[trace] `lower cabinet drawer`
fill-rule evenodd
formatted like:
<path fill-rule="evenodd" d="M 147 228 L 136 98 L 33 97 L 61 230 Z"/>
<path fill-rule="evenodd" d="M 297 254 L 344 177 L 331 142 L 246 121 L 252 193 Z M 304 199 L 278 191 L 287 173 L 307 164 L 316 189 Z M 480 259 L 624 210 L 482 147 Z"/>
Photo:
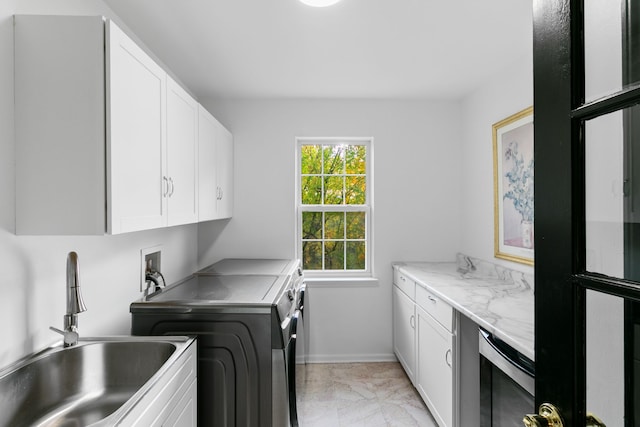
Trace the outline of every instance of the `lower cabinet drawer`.
<path fill-rule="evenodd" d="M 398 269 L 394 269 L 394 284 L 404 292 L 411 300 L 415 299 L 415 294 L 416 286 L 415 282 L 408 277 Z"/>
<path fill-rule="evenodd" d="M 439 297 L 429 291 L 425 288 L 417 284 L 416 289 L 416 303 L 428 313 L 446 329 L 450 332 L 454 332 L 454 321 L 453 308 Z"/>

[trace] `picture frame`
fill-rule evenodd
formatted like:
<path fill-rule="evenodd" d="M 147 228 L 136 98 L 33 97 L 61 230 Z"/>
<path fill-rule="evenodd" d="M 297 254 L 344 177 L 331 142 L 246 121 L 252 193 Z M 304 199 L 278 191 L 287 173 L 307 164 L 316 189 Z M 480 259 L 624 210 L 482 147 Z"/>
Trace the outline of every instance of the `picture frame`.
<path fill-rule="evenodd" d="M 493 140 L 494 206 L 494 237 L 495 257 L 534 266 L 534 203 L 533 199 L 534 169 L 533 107 L 531 106 L 496 123 L 492 127 Z"/>

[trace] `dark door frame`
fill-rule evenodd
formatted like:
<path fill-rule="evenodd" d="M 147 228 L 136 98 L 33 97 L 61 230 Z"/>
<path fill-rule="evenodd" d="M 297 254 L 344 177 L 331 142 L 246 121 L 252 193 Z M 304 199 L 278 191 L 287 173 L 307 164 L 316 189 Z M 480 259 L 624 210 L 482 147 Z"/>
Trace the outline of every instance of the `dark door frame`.
<path fill-rule="evenodd" d="M 584 298 L 583 292 L 573 284 L 572 275 L 581 261 L 577 252 L 579 231 L 575 219 L 582 198 L 574 196 L 573 188 L 580 152 L 572 141 L 579 133 L 579 126 L 570 118 L 573 105 L 580 105 L 580 97 L 572 90 L 573 76 L 576 72 L 573 56 L 581 49 L 575 49 L 571 34 L 571 22 L 580 17 L 576 11 L 575 1 L 534 1 L 533 22 L 534 102 L 535 214 L 535 261 L 536 407 L 545 402 L 551 402 L 559 409 L 568 425 L 578 425 L 574 420 L 584 418 L 579 405 L 574 405 L 574 394 L 585 385 L 576 384 L 579 377 L 578 373 L 583 367 L 576 364 L 578 354 L 582 354 L 574 323 L 582 314 L 576 301 Z M 578 402 L 585 400 L 583 394 L 576 396 Z"/>
<path fill-rule="evenodd" d="M 583 0 L 539 0 L 533 2 L 533 17 L 535 180 L 535 253 L 536 406 L 548 401 L 558 408 L 568 426 L 585 425 L 586 381 L 586 290 L 589 289 L 621 297 L 628 301 L 638 300 L 640 293 L 637 282 L 586 272 L 585 181 L 584 121 L 640 103 L 640 86 L 630 87 L 593 102 L 585 103 L 584 88 L 583 19 Z"/>

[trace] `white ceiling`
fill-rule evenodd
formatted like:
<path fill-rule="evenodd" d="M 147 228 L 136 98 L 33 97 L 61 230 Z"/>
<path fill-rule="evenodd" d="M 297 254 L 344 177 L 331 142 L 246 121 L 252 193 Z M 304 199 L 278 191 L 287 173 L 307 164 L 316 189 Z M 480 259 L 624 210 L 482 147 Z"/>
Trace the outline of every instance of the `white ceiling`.
<path fill-rule="evenodd" d="M 424 98 L 459 98 L 475 88 L 497 71 L 531 55 L 532 31 L 532 0 L 344 0 L 329 8 L 312 8 L 294 0 L 103 0 L 197 97 Z"/>

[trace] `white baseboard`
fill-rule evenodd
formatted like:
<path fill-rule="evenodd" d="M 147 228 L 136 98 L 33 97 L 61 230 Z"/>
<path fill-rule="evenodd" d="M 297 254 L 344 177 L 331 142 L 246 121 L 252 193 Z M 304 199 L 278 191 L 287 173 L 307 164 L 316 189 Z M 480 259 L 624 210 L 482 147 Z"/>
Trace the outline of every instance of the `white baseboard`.
<path fill-rule="evenodd" d="M 398 361 L 395 354 L 348 354 L 344 355 L 328 354 L 323 355 L 309 355 L 307 359 L 307 363 L 349 363 L 394 362 Z"/>

